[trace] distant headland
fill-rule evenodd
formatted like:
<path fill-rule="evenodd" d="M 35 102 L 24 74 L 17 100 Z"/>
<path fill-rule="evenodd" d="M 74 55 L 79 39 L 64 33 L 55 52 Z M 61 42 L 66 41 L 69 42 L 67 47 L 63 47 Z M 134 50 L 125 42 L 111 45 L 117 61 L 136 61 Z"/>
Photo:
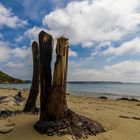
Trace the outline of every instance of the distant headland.
<path fill-rule="evenodd" d="M 17 84 L 26 83 L 30 83 L 30 81 L 23 80 L 15 78 L 1 71 L 0 72 L 0 84 Z"/>

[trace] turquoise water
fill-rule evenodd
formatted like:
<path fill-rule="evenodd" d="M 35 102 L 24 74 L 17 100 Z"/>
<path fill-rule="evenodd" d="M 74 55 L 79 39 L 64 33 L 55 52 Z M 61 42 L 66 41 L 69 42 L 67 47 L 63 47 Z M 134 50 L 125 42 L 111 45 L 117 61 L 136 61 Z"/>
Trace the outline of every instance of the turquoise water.
<path fill-rule="evenodd" d="M 93 96 L 97 97 L 102 96 L 106 96 L 110 98 L 128 97 L 132 97 L 140 99 L 140 85 L 139 83 L 135 84 L 127 83 L 116 83 L 106 82 L 108 83 L 100 82 L 72 82 L 67 84 L 67 92 L 70 94 L 74 95 L 89 96 Z M 11 89 L 15 88 L 20 90 L 21 89 L 25 89 L 29 90 L 31 85 L 32 84 L 0 84 L 0 88 L 11 88 Z"/>

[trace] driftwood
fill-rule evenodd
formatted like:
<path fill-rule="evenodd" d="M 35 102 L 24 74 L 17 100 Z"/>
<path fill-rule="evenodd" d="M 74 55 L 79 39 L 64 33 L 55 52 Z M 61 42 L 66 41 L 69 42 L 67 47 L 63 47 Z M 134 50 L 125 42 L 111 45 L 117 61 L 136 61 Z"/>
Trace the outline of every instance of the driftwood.
<path fill-rule="evenodd" d="M 32 48 L 33 60 L 33 72 L 32 83 L 30 91 L 27 102 L 26 103 L 23 111 L 26 112 L 36 112 L 38 110 L 36 106 L 36 103 L 37 97 L 39 93 L 39 47 L 37 42 L 35 40 L 32 44 Z"/>
<path fill-rule="evenodd" d="M 41 74 L 40 78 L 41 82 L 41 107 L 40 120 L 35 123 L 34 127 L 38 132 L 42 134 L 45 133 L 49 135 L 53 135 L 57 134 L 60 135 L 69 134 L 73 135 L 77 138 L 80 138 L 89 135 L 95 135 L 98 133 L 105 132 L 104 128 L 99 123 L 95 121 L 79 115 L 69 109 L 67 105 L 66 96 L 66 85 L 67 77 L 68 55 L 68 39 L 61 37 L 57 40 L 56 53 L 56 61 L 54 69 L 53 81 L 52 83 L 51 68 L 52 52 L 53 44 L 53 40 L 52 36 L 42 31 L 39 35 L 40 55 L 40 68 Z"/>

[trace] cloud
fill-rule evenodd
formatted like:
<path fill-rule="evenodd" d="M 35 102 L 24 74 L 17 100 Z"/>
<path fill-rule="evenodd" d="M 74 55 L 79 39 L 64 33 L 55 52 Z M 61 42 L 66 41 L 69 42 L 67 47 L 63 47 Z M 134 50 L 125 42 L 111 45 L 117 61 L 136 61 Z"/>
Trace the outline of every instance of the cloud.
<path fill-rule="evenodd" d="M 3 36 L 0 32 L 0 39 L 3 39 Z"/>
<path fill-rule="evenodd" d="M 8 43 L 1 41 L 0 42 L 0 62 L 6 61 L 10 56 L 10 50 L 8 46 Z"/>
<path fill-rule="evenodd" d="M 84 42 L 82 45 L 83 48 L 89 48 L 93 46 L 93 42 Z"/>
<path fill-rule="evenodd" d="M 27 30 L 24 34 L 24 36 L 28 37 L 31 41 L 36 40 L 38 40 L 38 36 L 41 30 L 42 32 L 42 30 L 49 33 L 51 32 L 46 29 L 42 27 L 39 27 L 35 26 Z"/>
<path fill-rule="evenodd" d="M 17 78 L 24 79 L 31 79 L 32 75 L 32 56 L 31 47 L 21 47 L 11 48 L 9 43 L 2 41 L 0 41 L 0 70 L 1 70 Z"/>
<path fill-rule="evenodd" d="M 69 49 L 69 56 L 75 57 L 79 56 L 76 54 L 78 53 L 74 51 L 70 49 Z"/>
<path fill-rule="evenodd" d="M 107 42 L 103 42 L 98 45 L 97 45 L 96 49 L 100 49 L 105 48 L 111 46 L 111 42 L 109 41 L 105 41 Z"/>
<path fill-rule="evenodd" d="M 15 38 L 15 40 L 17 43 L 22 41 L 24 38 L 23 36 L 17 36 L 19 37 Z"/>
<path fill-rule="evenodd" d="M 28 56 L 28 57 L 21 59 L 14 59 L 7 61 L 2 65 L 1 64 L 1 68 L 0 69 L 5 72 L 9 74 L 14 77 L 25 80 L 31 80 L 32 76 L 32 59 L 31 57 L 33 56 Z"/>
<path fill-rule="evenodd" d="M 13 14 L 10 9 L 8 9 L 5 7 L 0 3 L 0 26 L 6 26 L 12 28 L 16 28 L 17 26 L 21 26 L 19 27 L 26 25 L 27 23 L 27 21 L 25 20 L 23 20 Z"/>
<path fill-rule="evenodd" d="M 137 30 L 140 23 L 140 12 L 137 10 L 140 6 L 140 1 L 138 0 L 105 0 L 87 0 L 83 1 L 76 1 L 71 2 L 64 8 L 60 8 L 55 10 L 51 12 L 43 18 L 43 24 L 47 26 L 54 34 L 59 35 L 63 35 L 69 38 L 71 43 L 74 44 L 88 44 L 88 42 L 92 42 L 95 41 L 100 42 L 118 40 L 122 38 L 124 36 Z M 83 45 L 88 47 L 92 45 L 91 44 L 89 45 Z"/>
<path fill-rule="evenodd" d="M 10 62 L 8 62 L 5 66 L 9 67 L 10 68 L 19 68 L 17 69 L 22 68 L 25 66 L 21 63 L 17 63 L 16 61 L 16 63 L 12 61 Z"/>
<path fill-rule="evenodd" d="M 106 50 L 106 49 L 111 47 L 112 43 L 109 41 L 104 41 L 106 42 L 102 42 L 97 45 L 96 44 L 93 50 L 92 48 L 91 58 L 99 54 L 101 54 L 103 49 Z"/>
<path fill-rule="evenodd" d="M 25 58 L 30 55 L 31 55 L 31 48 L 30 47 L 26 48 L 22 47 L 24 48 L 17 48 L 19 47 L 12 49 L 11 51 L 11 55 L 12 55 L 17 58 L 21 58 L 19 59 Z"/>
<path fill-rule="evenodd" d="M 105 67 L 101 69 L 87 68 L 82 67 L 75 65 L 77 66 L 74 66 L 75 64 L 70 65 L 70 69 L 68 77 L 69 80 L 84 81 L 114 81 L 131 82 L 140 82 L 140 78 L 139 80 L 140 74 L 140 61 L 124 61 L 111 65 L 103 66 Z"/>
<path fill-rule="evenodd" d="M 17 78 L 24 79 L 24 80 L 29 79 L 31 79 L 32 75 L 32 60 L 31 47 L 26 47 L 28 48 L 22 47 L 10 48 L 10 45 L 7 43 L 0 41 L 0 69 L 5 72 L 8 73 L 13 76 Z"/>
<path fill-rule="evenodd" d="M 133 76 L 139 74 L 140 76 L 140 61 L 125 61 L 118 63 L 111 66 L 105 66 L 105 70 L 106 70 L 115 74 L 119 74 L 130 75 L 132 74 Z"/>
<path fill-rule="evenodd" d="M 128 41 L 123 43 L 121 46 L 117 47 L 110 47 L 106 50 L 103 52 L 101 53 L 106 56 L 113 55 L 111 56 L 116 55 L 114 56 L 129 55 L 140 54 L 140 38 L 137 37 L 132 40 L 130 40 Z"/>
<path fill-rule="evenodd" d="M 10 44 L 6 42 L 2 41 L 0 41 L 0 62 L 2 62 L 7 61 L 11 59 L 16 59 L 14 58 L 18 59 L 22 59 L 28 57 L 30 54 L 31 56 L 31 48 L 29 47 L 26 48 L 22 47 L 10 48 Z"/>
<path fill-rule="evenodd" d="M 22 1 L 22 3 L 21 2 L 21 0 L 18 0 L 18 2 L 22 4 L 23 7 L 24 9 L 24 13 L 26 16 L 27 17 L 31 20 L 36 20 L 36 22 L 39 21 L 40 23 L 40 18 L 41 18 L 52 9 L 55 9 L 59 7 L 63 7 L 69 2 L 71 1 L 69 0 L 51 0 L 45 1 L 47 0 L 41 0 L 34 2 L 34 0 L 26 0 Z"/>

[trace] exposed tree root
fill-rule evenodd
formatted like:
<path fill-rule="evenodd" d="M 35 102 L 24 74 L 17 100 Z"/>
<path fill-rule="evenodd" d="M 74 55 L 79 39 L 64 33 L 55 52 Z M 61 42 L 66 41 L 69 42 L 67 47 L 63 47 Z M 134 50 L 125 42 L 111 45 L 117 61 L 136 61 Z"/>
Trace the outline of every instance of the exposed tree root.
<path fill-rule="evenodd" d="M 80 116 L 74 112 L 70 110 L 68 112 L 68 117 L 65 119 L 58 120 L 54 121 L 47 121 L 43 122 L 39 121 L 34 125 L 34 127 L 38 132 L 42 134 L 46 134 L 50 136 L 54 135 L 58 135 L 62 136 L 63 135 L 68 134 L 72 135 L 77 139 L 81 138 L 86 137 L 89 135 L 95 135 L 99 133 L 105 132 L 105 130 L 102 125 L 97 122 L 98 121 L 90 120 L 90 119 L 83 116 Z"/>

